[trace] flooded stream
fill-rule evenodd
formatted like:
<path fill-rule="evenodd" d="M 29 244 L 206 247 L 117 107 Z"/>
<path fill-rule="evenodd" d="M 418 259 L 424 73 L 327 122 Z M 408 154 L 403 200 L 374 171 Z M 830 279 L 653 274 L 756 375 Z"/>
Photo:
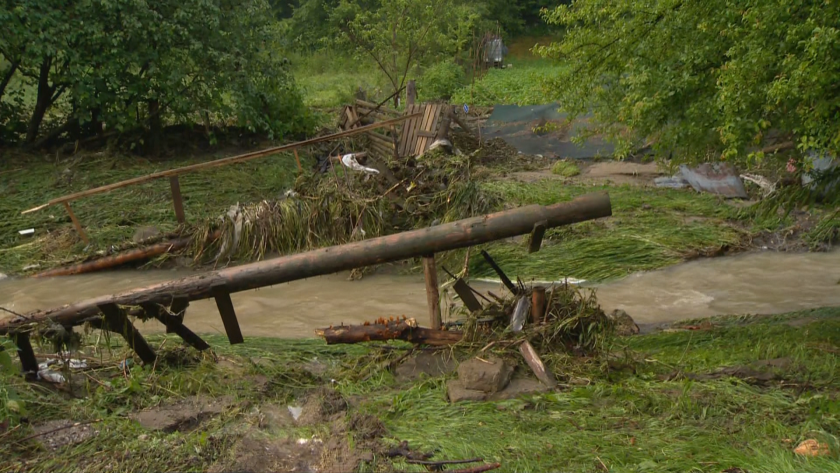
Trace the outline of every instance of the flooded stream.
<path fill-rule="evenodd" d="M 825 306 L 840 306 L 840 250 L 829 253 L 752 253 L 731 257 L 701 260 L 682 264 L 659 271 L 635 274 L 621 280 L 594 286 L 604 310 L 624 309 L 640 324 L 653 324 L 721 314 L 778 313 Z M 346 273 L 319 277 L 231 295 L 245 336 L 312 337 L 314 329 L 342 323 L 353 324 L 381 317 L 405 315 L 423 321 L 427 319 L 426 298 L 422 276 L 370 275 L 359 281 L 348 281 Z M 184 270 L 128 270 L 49 279 L 13 279 L 0 281 L 0 306 L 20 312 L 53 307 L 83 299 L 117 292 L 194 274 Z M 213 300 L 192 302 L 184 322 L 194 331 L 200 333 L 225 333 Z M 161 332 L 163 328 L 158 322 L 147 322 L 139 327 L 144 333 Z M 498 285 L 487 283 L 472 283 L 477 290 L 503 293 Z"/>

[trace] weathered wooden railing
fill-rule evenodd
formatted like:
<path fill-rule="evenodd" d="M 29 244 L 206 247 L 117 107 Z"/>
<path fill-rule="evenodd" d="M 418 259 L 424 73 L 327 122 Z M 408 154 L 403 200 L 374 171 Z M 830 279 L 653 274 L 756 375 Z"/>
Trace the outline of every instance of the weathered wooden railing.
<path fill-rule="evenodd" d="M 531 250 L 538 248 L 545 229 L 581 222 L 611 215 L 611 204 L 606 192 L 582 196 L 570 201 L 547 206 L 531 205 L 427 228 L 291 255 L 174 280 L 121 293 L 85 300 L 58 308 L 40 311 L 0 321 L 0 335 L 11 334 L 16 341 L 24 370 L 38 368 L 29 340 L 29 332 L 40 323 L 49 322 L 69 327 L 89 322 L 96 327 L 120 333 L 145 362 L 154 361 L 155 354 L 126 316 L 137 315 L 156 319 L 197 349 L 205 349 L 209 345 L 183 325 L 184 313 L 190 301 L 215 298 L 230 343 L 241 343 L 243 339 L 230 297 L 232 293 L 363 267 L 418 257 L 423 258 L 429 296 L 430 326 L 435 329 L 441 326 L 434 254 L 531 233 Z"/>

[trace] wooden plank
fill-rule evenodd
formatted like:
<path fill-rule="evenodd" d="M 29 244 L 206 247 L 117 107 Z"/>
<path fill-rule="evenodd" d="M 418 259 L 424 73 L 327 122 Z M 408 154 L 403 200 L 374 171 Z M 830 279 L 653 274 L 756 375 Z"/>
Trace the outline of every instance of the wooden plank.
<path fill-rule="evenodd" d="M 527 340 L 520 345 L 520 351 L 529 366 L 540 381 L 548 387 L 552 389 L 556 387 L 557 383 L 552 373 L 548 371 L 537 353 Z"/>
<path fill-rule="evenodd" d="M 535 286 L 532 292 L 531 315 L 532 323 L 537 324 L 541 322 L 546 311 L 546 288 L 542 286 Z"/>
<path fill-rule="evenodd" d="M 59 197 L 37 207 L 23 211 L 22 214 L 30 213 L 56 204 L 68 202 L 84 197 L 107 192 L 128 186 L 142 183 L 161 178 L 173 176 L 204 169 L 237 163 L 285 152 L 301 147 L 356 135 L 380 128 L 386 128 L 415 117 L 412 115 L 404 115 L 397 118 L 345 131 L 257 151 L 226 158 L 205 162 L 158 172 L 119 182 Z"/>
<path fill-rule="evenodd" d="M 98 305 L 99 310 L 104 314 L 104 326 L 99 320 L 91 325 L 99 325 L 99 327 L 120 334 L 145 364 L 150 364 L 154 363 L 156 359 L 156 355 L 154 351 L 148 343 L 130 322 L 125 313 L 120 307 L 113 303 L 107 303 Z"/>
<path fill-rule="evenodd" d="M 412 118 L 407 121 L 403 122 L 402 127 L 402 131 L 400 134 L 400 141 L 398 149 L 399 156 L 404 156 L 408 143 L 411 129 L 414 119 Z M 406 114 L 410 115 L 415 113 L 415 106 L 409 106 L 406 111 Z"/>
<path fill-rule="evenodd" d="M 144 311 L 146 317 L 152 317 L 166 326 L 166 333 L 174 333 L 184 340 L 187 344 L 200 351 L 208 349 L 209 345 L 200 337 L 183 325 L 183 318 L 185 310 L 189 303 L 188 299 L 180 297 L 174 301 L 170 307 L 171 314 L 163 310 L 159 304 L 151 303 L 144 303 L 140 304 Z"/>
<path fill-rule="evenodd" d="M 13 336 L 19 358 L 21 363 L 22 371 L 25 373 L 30 373 L 34 374 L 38 372 L 38 365 L 30 339 L 28 332 L 20 332 Z"/>
<path fill-rule="evenodd" d="M 409 138 L 409 144 L 406 150 L 406 155 L 411 156 L 415 156 L 417 155 L 416 151 L 418 138 L 417 133 L 423 129 L 423 124 L 426 116 L 429 111 L 427 105 L 417 105 L 419 116 L 416 120 L 415 125 L 411 131 L 411 135 Z"/>
<path fill-rule="evenodd" d="M 397 130 L 395 126 L 390 126 L 392 142 L 393 151 L 392 155 L 395 160 L 399 159 L 398 146 L 399 136 Z"/>
<path fill-rule="evenodd" d="M 179 176 L 170 176 L 170 184 L 173 201 L 174 209 L 177 221 L 181 225 L 185 224 L 185 216 L 179 181 Z"/>
<path fill-rule="evenodd" d="M 483 307 L 475 296 L 472 289 L 462 278 L 458 278 L 454 283 L 453 288 L 467 309 L 471 312 L 480 311 Z"/>
<path fill-rule="evenodd" d="M 419 133 L 418 131 L 418 136 L 421 137 L 430 138 L 434 138 L 436 135 L 436 133 L 429 131 L 420 131 Z"/>
<path fill-rule="evenodd" d="M 293 151 L 296 161 L 299 171 L 300 172 L 304 171 L 303 170 L 299 156 L 297 149 L 294 149 Z"/>
<path fill-rule="evenodd" d="M 442 324 L 440 306 L 440 302 L 437 273 L 434 255 L 422 257 L 423 261 L 427 298 L 429 308 L 430 320 L 430 328 L 435 330 L 440 329 Z"/>
<path fill-rule="evenodd" d="M 224 325 L 229 341 L 231 345 L 236 344 L 243 343 L 244 341 L 241 331 L 230 296 L 225 284 L 215 284 L 211 286 L 211 291 L 214 297 Z"/>
<path fill-rule="evenodd" d="M 428 104 L 423 104 L 423 113 L 422 118 L 419 119 L 416 128 L 413 130 L 411 144 L 408 150 L 408 154 L 414 156 L 418 155 L 418 148 L 422 139 L 419 135 L 420 132 L 425 130 L 425 125 L 429 114 L 431 110 Z"/>
<path fill-rule="evenodd" d="M 430 139 L 418 136 L 420 131 L 431 131 L 431 127 L 434 119 L 434 113 L 436 108 L 435 104 L 426 104 L 426 111 L 421 127 L 417 130 L 418 134 L 417 142 L 415 148 L 414 154 L 418 155 L 423 154 Z"/>
<path fill-rule="evenodd" d="M 86 244 L 90 243 L 89 239 L 76 216 L 72 210 L 68 201 L 63 202 L 63 203 L 66 210 L 69 215 L 74 226 L 77 232 L 81 238 Z"/>
<path fill-rule="evenodd" d="M 435 140 L 434 141 L 435 136 L 436 138 L 438 125 L 440 121 L 441 113 L 443 108 L 443 104 L 436 104 L 433 113 L 433 119 L 430 127 L 428 132 L 434 133 L 432 137 L 427 139 L 423 152 L 427 150 Z"/>
<path fill-rule="evenodd" d="M 502 282 L 514 295 L 518 294 L 519 290 L 511 281 L 507 276 L 491 257 L 485 250 L 481 250 L 481 255 L 485 260 L 497 274 Z"/>
<path fill-rule="evenodd" d="M 540 250 L 542 241 L 546 230 L 547 223 L 546 221 L 542 221 L 535 224 L 530 236 L 529 248 L 528 252 L 532 253 L 536 252 Z"/>

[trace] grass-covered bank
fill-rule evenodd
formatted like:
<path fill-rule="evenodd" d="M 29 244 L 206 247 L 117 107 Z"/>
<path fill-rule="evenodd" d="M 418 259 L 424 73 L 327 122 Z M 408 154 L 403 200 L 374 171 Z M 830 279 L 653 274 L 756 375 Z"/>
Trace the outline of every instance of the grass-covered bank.
<path fill-rule="evenodd" d="M 128 242 L 139 228 L 152 226 L 165 233 L 175 230 L 177 224 L 172 204 L 169 180 L 161 179 L 73 201 L 70 205 L 93 243 L 89 248 L 79 239 L 64 208 L 55 206 L 22 216 L 21 211 L 40 205 L 56 197 L 164 170 L 234 155 L 243 152 L 239 149 L 228 149 L 209 153 L 196 152 L 194 156 L 162 160 L 151 160 L 135 156 L 106 153 L 84 154 L 59 160 L 49 156 L 38 156 L 9 153 L 0 160 L 0 227 L 0 273 L 20 273 L 25 266 L 38 265 L 40 269 L 52 267 L 71 257 L 103 250 Z M 223 215 L 231 205 L 278 198 L 291 187 L 298 174 L 294 155 L 282 154 L 229 166 L 219 167 L 182 175 L 179 179 L 187 221 L 191 223 L 202 223 Z M 307 172 L 315 161 L 304 151 L 300 156 Z M 20 236 L 18 231 L 35 228 L 34 236 Z"/>
<path fill-rule="evenodd" d="M 690 190 L 588 183 L 576 178 L 548 178 L 526 183 L 510 179 L 510 172 L 542 165 L 514 154 L 509 157 L 507 148 L 487 146 L 470 159 L 434 158 L 422 169 L 393 164 L 395 174 L 405 177 L 407 183 L 416 178 L 421 188 L 405 193 L 418 207 L 390 217 L 390 227 L 382 222 L 388 211 L 375 184 L 354 172 L 349 182 L 339 169 L 339 176 L 309 177 L 315 157 L 301 152 L 306 176 L 300 179 L 293 155 L 279 155 L 180 176 L 188 223 L 203 235 L 203 228 L 222 225 L 218 219 L 233 205 L 276 201 L 293 188 L 302 195 L 300 204 L 286 202 L 302 214 L 286 214 L 283 207 L 261 224 L 255 224 L 238 250 L 233 262 L 246 262 L 255 258 L 272 256 L 272 252 L 288 252 L 347 241 L 350 229 L 355 233 L 354 212 L 363 212 L 367 237 L 429 225 L 431 221 L 448 221 L 517 205 L 560 203 L 590 192 L 609 192 L 614 216 L 547 231 L 541 252 L 527 255 L 527 236 L 485 246 L 512 276 L 557 280 L 566 277 L 599 281 L 616 278 L 633 272 L 656 269 L 701 256 L 712 256 L 766 245 L 774 249 L 807 249 L 832 239 L 838 219 L 816 224 L 825 211 L 815 206 L 806 213 L 758 218 L 758 213 L 708 194 L 698 194 Z M 60 205 L 25 215 L 19 213 L 55 197 L 166 169 L 234 154 L 234 152 L 198 153 L 191 157 L 156 162 L 132 156 L 86 154 L 58 161 L 45 157 L 13 156 L 0 162 L 0 209 L 6 217 L 0 222 L 0 273 L 21 274 L 43 271 L 75 258 L 91 257 L 129 243 L 137 231 L 151 226 L 164 233 L 177 229 L 168 181 L 163 179 L 77 200 L 71 204 L 92 242 L 88 247 L 80 240 L 68 216 Z M 491 276 L 492 270 L 479 258 L 471 258 L 471 275 Z M 457 272 L 463 261 L 463 251 L 448 256 L 446 264 Z M 333 221 L 334 240 L 322 231 L 327 220 L 341 218 L 341 226 Z M 784 235 L 784 244 L 767 244 L 765 233 Z M 19 230 L 35 228 L 34 236 L 19 236 Z M 465 185 L 465 178 L 473 180 L 460 192 L 452 179 Z M 450 180 L 446 191 L 436 187 L 438 181 Z M 347 236 L 335 229 L 347 227 Z M 292 244 L 285 241 L 291 238 L 303 241 Z"/>
<path fill-rule="evenodd" d="M 383 453 L 403 440 L 419 451 L 435 451 L 435 459 L 479 457 L 502 464 L 502 471 L 719 472 L 737 467 L 750 472 L 840 472 L 837 456 L 840 431 L 837 366 L 840 361 L 840 309 L 829 308 L 768 317 L 721 317 L 684 329 L 615 340 L 609 354 L 590 359 L 549 358 L 563 385 L 557 392 L 498 402 L 447 403 L 444 377 L 399 381 L 386 366 L 406 353 L 396 344 L 387 350 L 374 346 L 327 346 L 318 340 L 248 339 L 243 346 L 230 347 L 222 337 L 209 337 L 217 358 L 176 349 L 177 339 L 151 338 L 168 355 L 155 366 L 124 371 L 107 359 L 99 366 L 93 354 L 89 370 L 72 374 L 73 394 L 42 385 L 25 383 L 16 374 L 2 373 L 2 414 L 11 421 L 0 434 L 0 471 L 229 471 L 232 464 L 247 464 L 251 446 L 258 444 L 267 457 L 295 458 L 313 465 L 335 465 L 333 448 L 340 446 L 359 471 L 425 471 L 420 467 L 386 459 Z M 156 406 L 184 405 L 204 395 L 228 406 L 219 412 L 212 409 L 189 424 L 162 431 L 144 429 L 133 419 L 137 411 Z M 67 419 L 87 423 L 93 433 L 81 434 L 81 426 L 72 429 L 80 443 L 52 448 L 39 446 L 39 440 L 57 438 L 55 433 L 33 438 L 33 426 Z M 796 456 L 792 451 L 798 442 L 811 437 L 830 445 L 831 456 L 811 459 Z M 299 423 L 282 417 L 287 405 L 305 406 Z M 319 399 L 321 416 L 307 416 L 313 398 Z M 122 349 L 114 342 L 115 360 L 122 359 Z M 9 402 L 9 388 L 18 395 L 14 404 Z"/>

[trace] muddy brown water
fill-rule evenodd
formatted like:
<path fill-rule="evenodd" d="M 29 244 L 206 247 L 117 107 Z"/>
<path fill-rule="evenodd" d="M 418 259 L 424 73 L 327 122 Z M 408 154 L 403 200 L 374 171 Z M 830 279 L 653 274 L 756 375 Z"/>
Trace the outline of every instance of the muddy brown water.
<path fill-rule="evenodd" d="M 840 306 L 840 250 L 827 253 L 786 253 L 766 252 L 689 262 L 658 271 L 635 274 L 614 282 L 594 285 L 604 310 L 624 309 L 640 324 L 656 324 L 721 314 L 778 313 L 827 306 Z M 345 273 L 298 281 L 232 295 L 244 336 L 313 337 L 313 330 L 331 325 L 360 323 L 383 316 L 413 316 L 422 323 L 427 320 L 426 298 L 422 276 L 374 274 L 357 281 L 349 281 Z M 0 281 L 0 306 L 20 312 L 53 307 L 87 298 L 113 293 L 197 273 L 184 270 L 128 270 L 48 279 L 9 279 Z M 192 302 L 184 322 L 193 330 L 200 333 L 225 333 L 213 300 Z M 491 290 L 499 294 L 504 291 L 496 284 L 475 282 L 473 286 L 482 291 Z M 138 327 L 145 332 L 162 332 L 162 326 L 156 322 L 148 322 Z"/>

